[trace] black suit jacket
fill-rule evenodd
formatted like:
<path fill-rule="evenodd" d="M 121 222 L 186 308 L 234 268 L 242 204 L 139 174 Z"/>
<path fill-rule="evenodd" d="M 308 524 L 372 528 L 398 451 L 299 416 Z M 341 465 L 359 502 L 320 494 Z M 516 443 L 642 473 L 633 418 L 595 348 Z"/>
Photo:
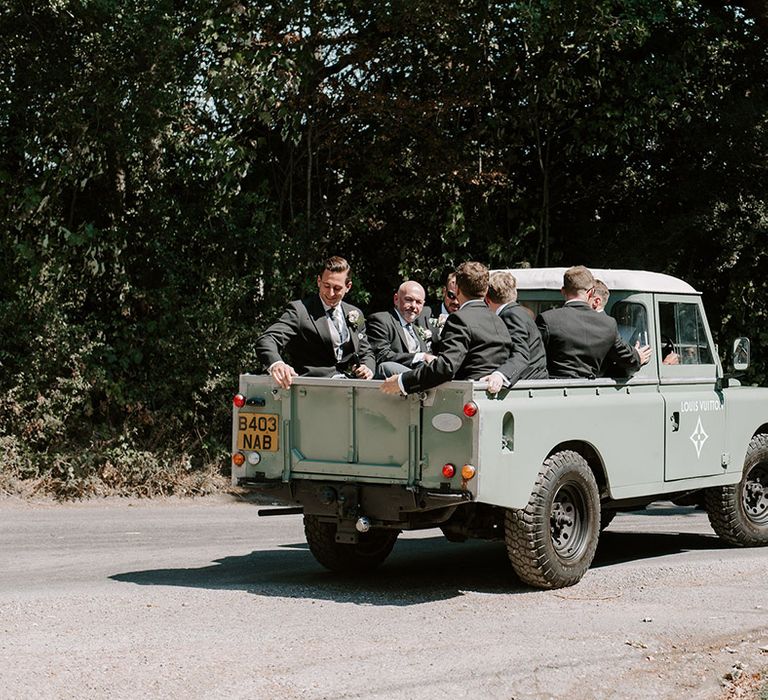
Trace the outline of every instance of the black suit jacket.
<path fill-rule="evenodd" d="M 498 370 L 513 384 L 520 379 L 540 379 L 548 377 L 547 366 L 547 360 L 541 335 L 531 314 L 516 301 L 505 306 L 498 315 L 507 328 L 512 342 L 512 348 L 509 359 Z"/>
<path fill-rule="evenodd" d="M 604 313 L 596 313 L 587 302 L 570 302 L 562 307 L 545 311 L 538 316 L 537 325 L 541 333 L 547 357 L 547 365 L 550 377 L 591 378 L 601 376 L 606 361 L 624 370 L 629 374 L 636 372 L 640 366 L 639 354 L 620 337 L 615 319 Z"/>
<path fill-rule="evenodd" d="M 406 332 L 401 323 L 397 311 L 393 310 L 371 314 L 367 320 L 367 336 L 375 357 L 377 365 L 387 362 L 396 362 L 411 368 L 415 353 L 409 351 L 405 336 Z M 425 341 L 423 336 L 427 336 L 430 343 L 432 332 L 428 325 L 428 319 L 420 315 L 413 323 L 415 335 L 419 343 L 419 352 L 429 352 L 430 348 Z"/>
<path fill-rule="evenodd" d="M 423 309 L 422 314 L 427 320 L 429 327 L 432 332 L 431 351 L 433 355 L 439 352 L 441 338 L 443 327 L 439 326 L 440 315 L 442 314 L 443 302 L 439 302 Z"/>
<path fill-rule="evenodd" d="M 425 306 L 425 313 L 428 309 L 430 316 L 438 318 L 442 312 L 443 304 L 442 300 L 438 302 L 429 306 L 429 307 Z"/>
<path fill-rule="evenodd" d="M 422 365 L 402 375 L 402 383 L 407 394 L 423 391 L 453 379 L 478 379 L 494 371 L 507 360 L 512 347 L 512 343 L 504 323 L 480 300 L 473 300 L 449 316 L 443 329 L 439 355 L 431 363 Z"/>
<path fill-rule="evenodd" d="M 329 377 L 337 373 L 335 354 L 327 315 L 318 295 L 303 300 L 292 301 L 279 320 L 268 328 L 256 341 L 256 353 L 266 369 L 277 361 L 285 360 L 302 376 Z M 375 372 L 375 361 L 365 332 L 364 317 L 359 308 L 341 301 L 342 312 L 350 332 L 350 337 L 344 347 L 344 360 L 356 352 L 361 362 Z M 349 312 L 357 312 L 360 326 L 349 321 Z M 287 359 L 281 356 L 285 351 Z"/>

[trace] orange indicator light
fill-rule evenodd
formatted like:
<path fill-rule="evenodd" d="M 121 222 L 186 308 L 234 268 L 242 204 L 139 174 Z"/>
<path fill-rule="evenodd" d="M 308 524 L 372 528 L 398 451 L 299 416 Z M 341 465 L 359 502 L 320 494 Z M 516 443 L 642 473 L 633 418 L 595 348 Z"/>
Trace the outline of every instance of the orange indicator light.
<path fill-rule="evenodd" d="M 463 479 L 468 480 L 472 479 L 476 474 L 476 467 L 470 464 L 466 464 L 462 466 L 461 472 Z"/>

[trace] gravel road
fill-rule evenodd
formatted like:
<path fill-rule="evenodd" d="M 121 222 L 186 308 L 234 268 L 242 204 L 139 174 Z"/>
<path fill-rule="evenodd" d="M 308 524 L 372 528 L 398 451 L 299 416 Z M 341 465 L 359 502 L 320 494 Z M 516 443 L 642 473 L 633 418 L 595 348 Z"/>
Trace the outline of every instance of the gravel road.
<path fill-rule="evenodd" d="M 545 698 L 718 699 L 728 694 L 727 674 L 748 675 L 768 668 L 768 549 L 728 549 L 714 536 L 702 511 L 665 505 L 642 514 L 620 514 L 602 537 L 594 566 L 576 587 L 550 592 L 534 591 L 514 581 L 501 543 L 449 543 L 435 531 L 404 534 L 384 566 L 368 579 L 348 580 L 321 570 L 306 548 L 300 516 L 258 518 L 256 506 L 220 497 L 191 501 L 148 502 L 109 500 L 64 505 L 0 500 L 0 698 L 220 698 L 492 698 L 521 700 Z"/>

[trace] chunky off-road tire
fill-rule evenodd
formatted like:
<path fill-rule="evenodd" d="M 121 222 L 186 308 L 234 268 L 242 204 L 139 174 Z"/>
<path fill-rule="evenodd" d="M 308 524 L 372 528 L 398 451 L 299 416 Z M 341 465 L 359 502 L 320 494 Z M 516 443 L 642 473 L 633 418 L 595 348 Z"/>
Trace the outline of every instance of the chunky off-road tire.
<path fill-rule="evenodd" d="M 768 434 L 758 434 L 752 438 L 747 451 L 742 478 L 738 484 L 708 489 L 705 493 L 705 505 L 711 525 L 718 536 L 729 543 L 740 546 L 761 546 L 768 545 Z"/>
<path fill-rule="evenodd" d="M 304 515 L 305 534 L 311 552 L 319 563 L 334 572 L 347 573 L 361 573 L 373 570 L 383 562 L 392 550 L 399 534 L 398 530 L 373 529 L 366 533 L 360 534 L 357 544 L 342 544 L 335 541 L 337 527 L 335 523 L 321 522 L 316 515 Z"/>
<path fill-rule="evenodd" d="M 574 451 L 564 451 L 553 454 L 545 461 L 537 479 L 527 506 L 523 509 L 508 509 L 505 518 L 505 539 L 508 555 L 515 573 L 524 582 L 536 587 L 552 589 L 575 585 L 588 569 L 594 557 L 600 530 L 600 504 L 598 488 L 593 474 L 583 457 Z"/>

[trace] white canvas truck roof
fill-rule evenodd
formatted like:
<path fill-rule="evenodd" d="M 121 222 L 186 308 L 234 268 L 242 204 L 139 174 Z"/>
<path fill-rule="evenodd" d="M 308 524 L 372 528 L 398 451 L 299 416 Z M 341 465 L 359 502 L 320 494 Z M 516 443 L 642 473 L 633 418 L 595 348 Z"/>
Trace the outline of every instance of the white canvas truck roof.
<path fill-rule="evenodd" d="M 637 291 L 641 292 L 699 294 L 691 285 L 679 279 L 666 274 L 639 270 L 604 269 L 589 268 L 595 278 L 603 281 L 611 292 L 616 291 Z M 563 275 L 567 268 L 523 268 L 506 270 L 514 275 L 517 281 L 517 288 L 523 290 L 560 290 L 563 282 Z"/>

